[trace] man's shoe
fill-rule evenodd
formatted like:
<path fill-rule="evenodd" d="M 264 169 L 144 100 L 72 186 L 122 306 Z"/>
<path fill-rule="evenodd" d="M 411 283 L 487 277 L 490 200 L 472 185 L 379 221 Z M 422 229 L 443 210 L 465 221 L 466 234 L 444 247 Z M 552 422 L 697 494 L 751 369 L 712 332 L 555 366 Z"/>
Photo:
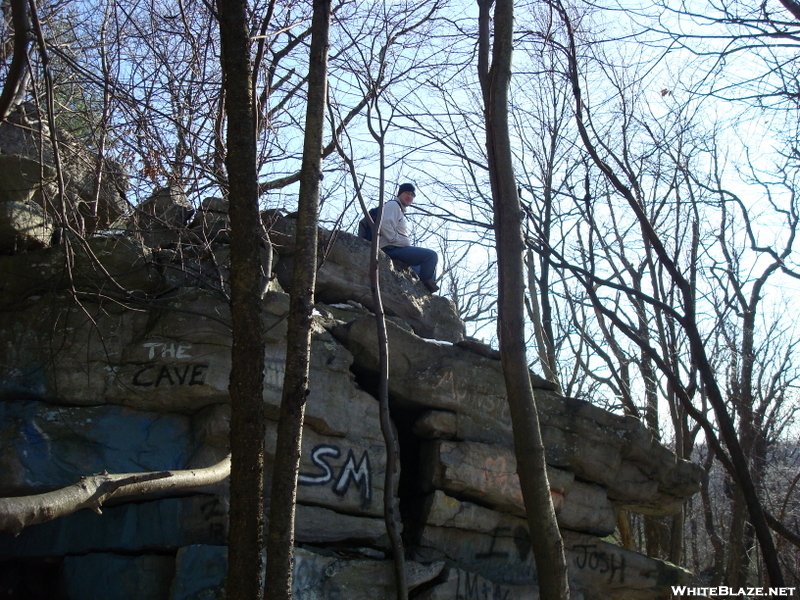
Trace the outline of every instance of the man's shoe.
<path fill-rule="evenodd" d="M 424 282 L 423 283 L 423 284 L 431 294 L 432 294 L 438 291 L 439 287 L 438 286 L 434 280 L 428 280 Z"/>

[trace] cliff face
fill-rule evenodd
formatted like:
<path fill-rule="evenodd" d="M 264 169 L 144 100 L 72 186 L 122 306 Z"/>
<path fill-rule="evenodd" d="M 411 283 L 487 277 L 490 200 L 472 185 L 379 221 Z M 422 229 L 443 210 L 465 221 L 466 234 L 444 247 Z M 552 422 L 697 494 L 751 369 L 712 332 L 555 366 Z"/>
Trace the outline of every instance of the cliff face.
<path fill-rule="evenodd" d="M 161 190 L 124 233 L 92 238 L 87 246 L 71 244 L 70 276 L 65 269 L 65 244 L 0 258 L 0 496 L 33 494 L 69 485 L 88 474 L 193 468 L 211 465 L 227 453 L 229 408 L 227 391 L 231 344 L 226 294 L 227 244 L 224 202 L 210 200 L 194 218 L 177 194 Z M 448 299 L 430 296 L 408 270 L 386 259 L 381 261 L 381 277 L 389 322 L 391 405 L 401 444 L 400 498 L 411 583 L 420 599 L 539 598 L 517 474 L 500 363 L 489 350 L 463 339 L 463 326 Z M 321 232 L 325 258 L 319 273 L 310 396 L 306 413 L 298 504 L 295 598 L 391 598 L 393 586 L 381 513 L 385 454 L 374 393 L 377 370 L 377 343 L 366 271 L 368 244 L 346 233 Z M 599 539 L 614 532 L 618 509 L 657 515 L 674 513 L 699 487 L 699 468 L 678 459 L 633 418 L 616 416 L 579 400 L 559 396 L 545 380 L 533 377 L 546 443 L 552 492 L 568 551 L 574 597 L 649 599 L 669 596 L 669 585 L 689 581 L 687 572 Z M 0 572 L 49 569 L 59 581 L 48 597 L 78 600 L 102 594 L 106 598 L 222 598 L 227 527 L 227 489 L 221 484 L 181 495 L 123 501 L 97 514 L 86 511 L 27 529 L 16 538 L 0 533 Z M 267 350 L 264 401 L 271 419 L 277 418 L 282 383 L 288 298 L 274 281 L 263 299 Z M 291 269 L 294 221 L 272 215 L 266 220 L 276 252 L 274 271 L 279 283 Z M 274 448 L 274 422 L 266 442 Z"/>

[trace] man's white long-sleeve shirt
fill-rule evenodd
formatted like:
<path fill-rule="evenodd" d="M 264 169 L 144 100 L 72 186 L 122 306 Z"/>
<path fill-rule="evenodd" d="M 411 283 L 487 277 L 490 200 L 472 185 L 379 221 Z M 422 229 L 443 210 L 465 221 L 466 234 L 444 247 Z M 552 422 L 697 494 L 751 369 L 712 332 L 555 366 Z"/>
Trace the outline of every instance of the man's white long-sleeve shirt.
<path fill-rule="evenodd" d="M 403 209 L 400 202 L 394 198 L 384 204 L 379 235 L 379 247 L 391 246 L 402 247 L 410 246 L 411 242 L 409 236 L 409 232 Z"/>

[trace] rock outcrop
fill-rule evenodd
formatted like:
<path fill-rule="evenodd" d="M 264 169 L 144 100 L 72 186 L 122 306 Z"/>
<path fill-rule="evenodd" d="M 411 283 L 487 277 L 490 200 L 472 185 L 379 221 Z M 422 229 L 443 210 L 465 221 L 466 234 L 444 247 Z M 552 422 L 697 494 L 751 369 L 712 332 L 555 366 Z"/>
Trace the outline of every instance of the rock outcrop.
<path fill-rule="evenodd" d="M 179 192 L 167 189 L 154 194 L 124 230 L 77 245 L 67 272 L 62 245 L 0 258 L 0 495 L 23 495 L 58 489 L 96 471 L 128 472 L 209 466 L 228 453 L 230 318 L 226 297 L 227 225 L 224 202 L 208 200 L 195 215 Z M 536 574 L 517 474 L 501 368 L 493 353 L 469 341 L 450 301 L 429 294 L 407 267 L 382 257 L 381 276 L 389 323 L 391 405 L 401 445 L 400 501 L 410 584 L 422 599 L 538 598 Z M 388 543 L 382 518 L 383 476 L 387 464 L 376 402 L 377 344 L 366 271 L 368 243 L 345 233 L 322 232 L 311 375 L 299 483 L 294 595 L 303 599 L 380 599 L 394 597 Z M 546 444 L 553 498 L 566 543 L 574 596 L 590 600 L 667 598 L 670 585 L 688 581 L 688 572 L 609 543 L 619 509 L 655 515 L 672 514 L 699 488 L 699 468 L 677 458 L 633 418 L 614 415 L 582 401 L 559 396 L 547 381 L 533 376 Z M 115 582 L 105 598 L 222 598 L 225 572 L 228 498 L 225 483 L 179 495 L 149 497 L 108 507 L 99 515 L 86 511 L 26 529 L 16 538 L 0 533 L 0 565 L 47 565 L 70 600 L 94 597 L 104 582 Z M 269 419 L 277 419 L 284 368 L 287 297 L 273 280 L 263 302 L 266 345 L 264 400 Z M 275 248 L 274 272 L 281 283 L 292 268 L 294 222 L 271 214 L 265 221 Z M 275 421 L 271 422 L 266 446 L 274 453 Z"/>
<path fill-rule="evenodd" d="M 407 324 L 419 337 L 454 342 L 464 339 L 464 327 L 450 301 L 443 297 L 430 295 L 411 272 L 399 262 L 393 261 L 381 253 L 379 259 L 380 265 L 382 298 L 385 312 Z M 316 301 L 331 305 L 350 302 L 356 302 L 372 310 L 372 295 L 366 266 L 369 262 L 368 245 L 364 240 L 343 232 L 329 232 L 322 229 L 319 242 L 320 267 L 317 274 Z M 281 218 L 271 221 L 270 237 L 279 254 L 275 272 L 281 284 L 287 289 L 292 272 L 295 225 L 294 219 Z"/>
<path fill-rule="evenodd" d="M 64 131 L 57 131 L 52 137 L 46 120 L 34 105 L 26 103 L 19 106 L 0 126 L 0 242 L 0 253 L 39 249 L 49 245 L 52 225 L 66 215 L 72 227 L 90 232 L 104 229 L 130 208 L 126 199 L 127 180 L 119 164 L 107 158 L 99 157 Z M 63 194 L 59 190 L 56 163 L 62 166 Z M 59 157 L 57 162 L 52 139 L 55 138 Z"/>

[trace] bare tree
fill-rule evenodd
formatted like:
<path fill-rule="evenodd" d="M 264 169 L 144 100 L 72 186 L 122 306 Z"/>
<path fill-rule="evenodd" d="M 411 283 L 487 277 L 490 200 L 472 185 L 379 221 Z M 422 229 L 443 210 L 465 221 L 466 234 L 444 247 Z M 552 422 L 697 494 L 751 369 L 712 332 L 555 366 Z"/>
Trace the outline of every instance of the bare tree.
<path fill-rule="evenodd" d="M 263 400 L 264 343 L 261 310 L 260 244 L 261 238 L 256 162 L 256 139 L 250 51 L 246 0 L 218 0 L 217 6 L 221 40 L 227 122 L 227 148 L 226 165 L 229 181 L 231 236 L 231 270 L 232 358 L 229 389 L 231 401 L 231 499 L 228 567 L 226 595 L 235 600 L 261 598 L 264 583 L 262 574 L 264 473 L 266 423 Z"/>
<path fill-rule="evenodd" d="M 369 222 L 372 231 L 369 270 L 373 308 L 375 315 L 380 367 L 377 398 L 379 405 L 381 430 L 387 453 L 384 481 L 384 503 L 383 510 L 387 533 L 392 549 L 396 595 L 399 600 L 407 600 L 409 592 L 405 568 L 405 552 L 399 525 L 401 519 L 398 494 L 400 459 L 400 450 L 397 432 L 391 418 L 389 402 L 389 347 L 380 284 L 378 233 L 386 191 L 387 153 L 391 137 L 397 133 L 397 91 L 403 84 L 403 79 L 413 75 L 425 66 L 411 61 L 392 60 L 389 55 L 395 47 L 413 43 L 413 36 L 430 23 L 431 18 L 439 9 L 439 2 L 428 5 L 422 4 L 405 7 L 392 20 L 387 13 L 383 15 L 381 32 L 359 54 L 358 68 L 354 72 L 368 99 L 366 124 L 371 140 L 377 148 L 378 172 L 377 176 L 378 218 L 374 220 L 370 217 L 364 193 L 364 177 L 360 177 L 353 156 L 352 138 L 349 134 L 344 135 L 349 145 L 348 150 L 336 139 L 339 154 L 348 171 L 362 213 Z M 334 122 L 334 110 L 330 118 Z"/>
<path fill-rule="evenodd" d="M 383 510 L 387 533 L 392 547 L 396 589 L 396 597 L 400 600 L 408 600 L 408 586 L 405 571 L 405 556 L 403 542 L 399 532 L 398 524 L 400 517 L 398 493 L 399 479 L 399 461 L 400 451 L 396 428 L 391 420 L 388 391 L 389 383 L 389 348 L 386 321 L 380 285 L 379 252 L 379 232 L 384 202 L 382 192 L 375 219 L 370 216 L 353 159 L 339 146 L 340 155 L 349 169 L 356 195 L 365 217 L 368 221 L 372 232 L 370 254 L 370 261 L 368 267 L 376 325 L 376 332 L 378 343 L 379 365 L 378 399 L 381 430 L 387 453 L 384 481 L 384 503 Z M 384 151 L 386 128 L 379 123 L 377 132 L 373 126 L 379 148 L 380 163 L 379 186 L 381 193 L 385 188 L 385 158 Z"/>
<path fill-rule="evenodd" d="M 498 333 L 503 370 L 510 410 L 519 477 L 529 526 L 541 597 L 548 600 L 562 600 L 570 597 L 563 541 L 556 520 L 546 468 L 545 453 L 526 357 L 524 330 L 524 291 L 522 218 L 513 166 L 508 121 L 508 104 L 507 93 L 511 72 L 514 15 L 512 0 L 498 0 L 494 12 L 494 35 L 490 34 L 490 11 L 493 1 L 486 0 L 479 3 L 480 15 L 478 69 L 484 99 L 489 173 L 494 203 L 495 226 L 499 279 L 498 310 Z"/>
<path fill-rule="evenodd" d="M 705 416 L 698 411 L 691 401 L 694 385 L 682 385 L 675 370 L 670 367 L 669 357 L 657 352 L 637 334 L 637 328 L 624 323 L 615 312 L 600 300 L 596 292 L 598 285 L 609 285 L 609 280 L 584 271 L 585 285 L 595 307 L 608 317 L 611 322 L 639 346 L 666 376 L 685 410 L 703 426 L 707 439 L 733 478 L 744 499 L 750 519 L 760 546 L 771 586 L 783 586 L 783 577 L 772 538 L 743 445 L 734 425 L 734 420 L 705 345 L 705 338 L 700 328 L 694 282 L 694 262 L 690 267 L 688 275 L 682 271 L 673 255 L 654 227 L 652 217 L 645 212 L 642 197 L 641 180 L 628 161 L 628 157 L 614 154 L 607 144 L 599 143 L 593 138 L 585 122 L 585 107 L 578 70 L 570 19 L 565 9 L 557 4 L 567 31 L 567 51 L 569 58 L 568 79 L 572 87 L 575 100 L 576 121 L 582 141 L 593 162 L 607 180 L 614 191 L 622 197 L 636 219 L 643 241 L 653 254 L 653 268 L 663 269 L 677 292 L 674 305 L 667 304 L 628 287 L 627 291 L 663 311 L 677 324 L 688 345 L 692 366 L 702 384 L 703 396 L 711 407 L 726 451 L 717 440 L 716 433 Z M 610 157 L 606 160 L 600 152 Z M 623 180 L 616 172 L 622 173 Z"/>
<path fill-rule="evenodd" d="M 11 12 L 11 27 L 13 35 L 13 44 L 11 54 L 11 60 L 8 66 L 2 92 L 0 96 L 0 121 L 5 120 L 15 102 L 25 90 L 28 75 L 27 66 L 27 52 L 31 41 L 29 36 L 30 26 L 27 2 L 23 0 L 10 0 L 8 4 Z"/>
<path fill-rule="evenodd" d="M 312 23 L 303 160 L 301 172 L 293 274 L 290 296 L 285 372 L 272 475 L 269 528 L 267 548 L 267 578 L 266 597 L 290 600 L 292 596 L 292 561 L 294 550 L 295 503 L 300 462 L 303 420 L 309 389 L 309 374 L 312 316 L 316 278 L 319 198 L 327 89 L 327 66 L 331 0 L 315 0 Z"/>

